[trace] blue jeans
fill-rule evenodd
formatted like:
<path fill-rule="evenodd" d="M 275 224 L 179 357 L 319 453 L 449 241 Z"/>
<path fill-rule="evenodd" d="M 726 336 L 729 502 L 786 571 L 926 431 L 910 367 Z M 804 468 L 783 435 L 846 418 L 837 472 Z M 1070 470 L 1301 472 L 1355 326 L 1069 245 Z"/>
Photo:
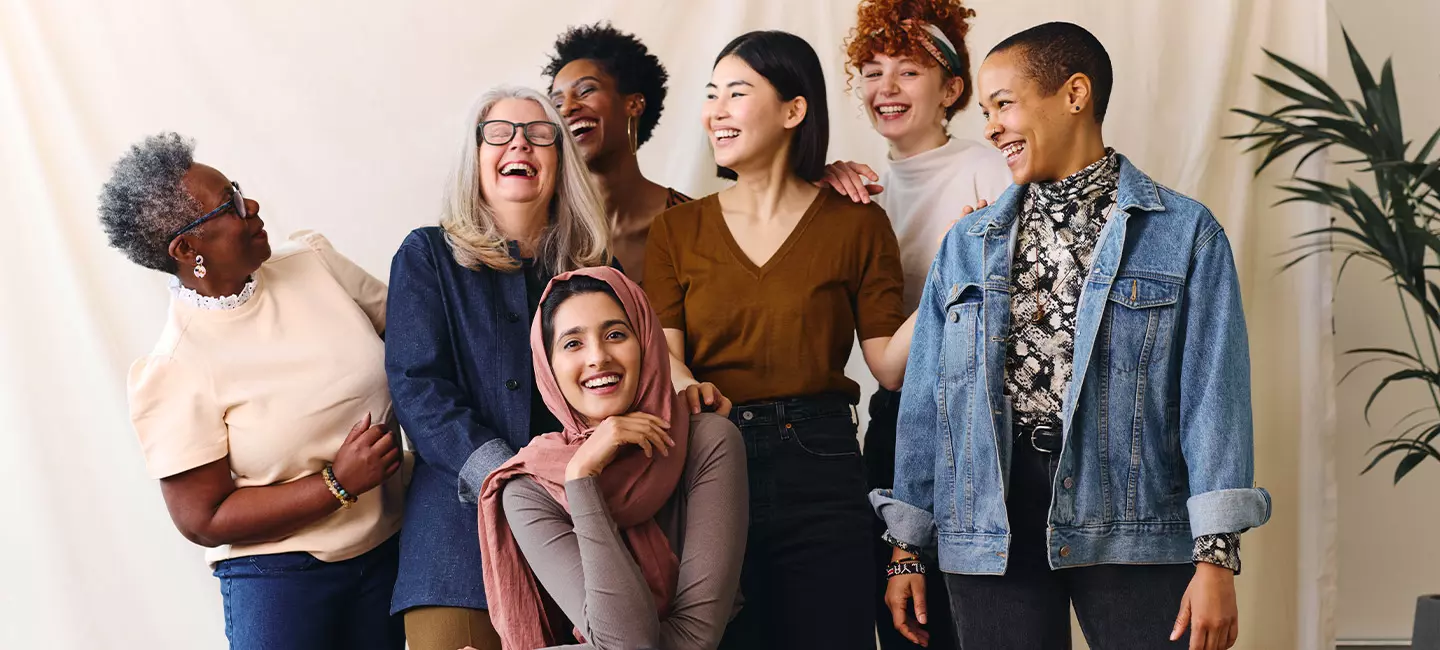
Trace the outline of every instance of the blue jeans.
<path fill-rule="evenodd" d="M 237 558 L 216 563 L 213 574 L 220 579 L 225 611 L 226 633 L 232 650 L 401 650 L 405 647 L 402 617 L 389 615 L 390 602 L 398 566 L 398 535 L 359 557 L 337 562 L 323 562 L 306 552 L 281 553 Z"/>
<path fill-rule="evenodd" d="M 1168 638 L 1195 567 L 1189 564 L 1130 565 L 1106 564 L 1051 570 L 1046 553 L 1046 520 L 1057 463 L 1056 454 L 1038 451 L 1025 440 L 1015 442 L 1007 504 L 1013 531 L 1006 574 L 1000 576 L 943 574 L 961 648 L 1024 648 L 1028 650 L 1068 650 L 1071 646 L 1070 610 L 1072 603 L 1083 634 L 1091 647 L 1136 650 L 1182 649 L 1189 647 L 1189 632 L 1174 643 Z"/>
<path fill-rule="evenodd" d="M 864 471 L 850 405 L 844 398 L 821 396 L 735 407 L 730 416 L 739 427 L 746 446 L 750 497 L 750 525 L 741 582 L 744 603 L 740 614 L 728 625 L 721 649 L 754 650 L 813 648 L 832 650 L 873 650 L 875 629 L 874 593 L 878 579 L 872 548 L 872 514 L 867 503 Z"/>

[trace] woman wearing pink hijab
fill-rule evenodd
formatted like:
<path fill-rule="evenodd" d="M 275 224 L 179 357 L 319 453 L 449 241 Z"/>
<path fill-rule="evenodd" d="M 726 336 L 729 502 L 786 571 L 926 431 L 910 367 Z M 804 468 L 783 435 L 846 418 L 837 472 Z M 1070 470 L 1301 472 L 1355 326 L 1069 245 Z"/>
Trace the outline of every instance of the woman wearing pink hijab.
<path fill-rule="evenodd" d="M 590 268 L 556 276 L 545 293 L 531 333 L 536 382 L 547 405 L 560 421 L 564 430 L 540 436 L 485 479 L 481 495 L 480 532 L 486 593 L 491 595 L 490 614 L 506 648 L 527 649 L 553 645 L 572 623 L 585 648 L 662 648 L 672 650 L 716 648 L 738 605 L 737 593 L 746 537 L 748 493 L 745 452 L 739 432 L 728 419 L 709 413 L 691 415 L 672 388 L 668 351 L 660 324 L 642 290 L 614 268 Z M 568 619 L 569 625 L 547 610 L 542 587 Z"/>

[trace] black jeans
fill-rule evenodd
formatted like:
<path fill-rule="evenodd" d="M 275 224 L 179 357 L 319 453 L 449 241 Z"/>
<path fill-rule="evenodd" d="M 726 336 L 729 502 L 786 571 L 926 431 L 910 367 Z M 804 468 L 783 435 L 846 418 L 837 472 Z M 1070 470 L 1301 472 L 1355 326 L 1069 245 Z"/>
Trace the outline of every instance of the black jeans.
<path fill-rule="evenodd" d="M 1038 451 L 1022 438 L 1014 446 L 1007 504 L 1012 531 L 1007 572 L 1002 576 L 945 575 L 960 645 L 970 648 L 1020 648 L 1039 650 L 1062 650 L 1070 648 L 1070 607 L 1072 602 L 1082 630 L 1091 647 L 1132 650 L 1188 648 L 1188 633 L 1177 642 L 1168 641 L 1185 590 L 1195 570 L 1192 565 L 1103 565 L 1055 570 L 1048 568 L 1046 531 L 1052 484 L 1056 468 L 1055 455 Z"/>
<path fill-rule="evenodd" d="M 728 627 L 721 648 L 738 650 L 873 649 L 875 612 L 871 602 L 878 576 L 871 548 L 872 515 L 867 501 L 864 474 L 851 407 L 842 397 L 821 396 L 736 407 L 731 414 L 746 444 L 750 492 L 750 525 L 741 585 L 745 605 Z"/>
<path fill-rule="evenodd" d="M 895 449 L 900 393 L 880 388 L 871 398 L 869 405 L 869 422 L 865 438 L 864 457 L 868 485 L 872 489 L 893 487 Z M 886 584 L 883 568 L 890 560 L 893 548 L 881 539 L 886 527 L 881 518 L 872 515 L 874 528 L 872 544 L 879 578 L 874 601 L 877 621 L 877 632 L 881 649 L 886 650 L 910 650 L 922 647 L 908 641 L 894 628 L 892 618 L 884 599 Z M 942 574 L 934 563 L 927 560 L 926 591 L 928 622 L 925 627 L 930 633 L 929 649 L 934 650 L 952 650 L 959 647 L 955 641 L 946 585 Z"/>

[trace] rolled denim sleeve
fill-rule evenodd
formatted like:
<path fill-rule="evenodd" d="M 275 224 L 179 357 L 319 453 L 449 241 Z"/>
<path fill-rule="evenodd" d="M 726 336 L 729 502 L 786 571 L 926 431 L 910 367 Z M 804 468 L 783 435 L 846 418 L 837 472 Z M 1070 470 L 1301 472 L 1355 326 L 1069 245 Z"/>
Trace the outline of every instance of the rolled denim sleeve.
<path fill-rule="evenodd" d="M 943 319 L 942 292 L 938 288 L 939 261 L 947 256 L 949 236 L 932 266 L 917 310 L 915 330 L 907 363 L 897 425 L 894 490 L 874 490 L 869 498 L 878 516 L 884 521 L 891 536 L 909 545 L 929 550 L 936 547 L 936 528 L 933 512 L 935 473 L 935 460 L 939 452 L 939 364 Z"/>
<path fill-rule="evenodd" d="M 457 380 L 451 337 L 434 254 L 423 238 L 412 233 L 392 260 L 386 318 L 390 334 L 385 347 L 385 366 L 398 420 L 425 462 L 440 467 L 457 476 L 457 496 L 462 500 L 473 499 L 485 476 L 515 453 L 508 443 L 483 421 Z"/>
<path fill-rule="evenodd" d="M 1192 537 L 1239 532 L 1262 525 L 1270 518 L 1271 502 L 1269 492 L 1254 486 L 1254 454 L 1248 342 L 1238 279 L 1228 238 L 1216 223 L 1214 232 L 1200 240 L 1185 291 L 1184 300 L 1180 401 L 1181 448 L 1186 462 L 1191 495 L 1187 501 Z"/>
<path fill-rule="evenodd" d="M 482 444 L 470 454 L 461 468 L 458 477 L 458 495 L 461 502 L 478 505 L 481 489 L 485 478 L 517 453 L 508 442 L 503 439 L 496 437 Z"/>

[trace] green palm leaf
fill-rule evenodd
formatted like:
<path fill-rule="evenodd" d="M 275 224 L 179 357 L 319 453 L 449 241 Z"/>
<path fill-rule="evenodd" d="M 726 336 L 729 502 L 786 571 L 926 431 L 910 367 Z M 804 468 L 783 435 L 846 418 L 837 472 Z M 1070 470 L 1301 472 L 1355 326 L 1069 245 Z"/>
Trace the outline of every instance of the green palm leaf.
<path fill-rule="evenodd" d="M 1429 458 L 1440 462 L 1440 452 L 1431 444 L 1440 434 L 1440 284 L 1430 278 L 1440 270 L 1440 212 L 1440 158 L 1432 158 L 1440 146 L 1440 128 L 1428 137 L 1411 158 L 1406 156 L 1412 142 L 1405 138 L 1392 61 L 1386 59 L 1376 76 L 1345 31 L 1344 40 L 1351 72 L 1360 91 L 1358 97 L 1343 98 L 1327 80 L 1286 58 L 1268 50 L 1264 54 L 1295 78 L 1295 82 L 1269 75 L 1255 75 L 1260 85 L 1284 100 L 1282 107 L 1266 112 L 1232 108 L 1255 123 L 1249 132 L 1225 136 L 1257 154 L 1256 175 L 1288 156 L 1296 155 L 1289 181 L 1278 186 L 1283 195 L 1274 205 L 1306 203 L 1327 207 L 1335 216 L 1328 226 L 1310 229 L 1295 235 L 1300 244 L 1279 254 L 1289 259 L 1279 268 L 1282 273 L 1316 254 L 1327 253 L 1342 256 L 1335 278 L 1338 286 L 1352 260 L 1363 260 L 1382 268 L 1382 281 L 1395 289 L 1412 347 L 1408 350 L 1377 347 L 1357 348 L 1346 353 L 1361 358 L 1340 378 L 1343 383 L 1359 369 L 1378 363 L 1396 364 L 1400 367 L 1377 381 L 1362 411 L 1368 423 L 1377 398 L 1390 387 L 1402 383 L 1422 383 L 1432 404 L 1409 413 L 1392 426 L 1403 433 L 1372 446 L 1366 473 L 1386 459 L 1395 459 L 1394 481 L 1398 482 Z M 1338 184 L 1298 176 L 1304 163 L 1321 152 L 1333 152 L 1331 162 L 1372 179 L 1374 190 L 1366 190 L 1350 179 Z"/>
<path fill-rule="evenodd" d="M 1325 95 L 1333 107 L 1333 111 L 1342 113 L 1346 110 L 1343 98 L 1326 82 L 1320 77 L 1285 58 L 1265 49 L 1265 54 L 1310 86 Z"/>

